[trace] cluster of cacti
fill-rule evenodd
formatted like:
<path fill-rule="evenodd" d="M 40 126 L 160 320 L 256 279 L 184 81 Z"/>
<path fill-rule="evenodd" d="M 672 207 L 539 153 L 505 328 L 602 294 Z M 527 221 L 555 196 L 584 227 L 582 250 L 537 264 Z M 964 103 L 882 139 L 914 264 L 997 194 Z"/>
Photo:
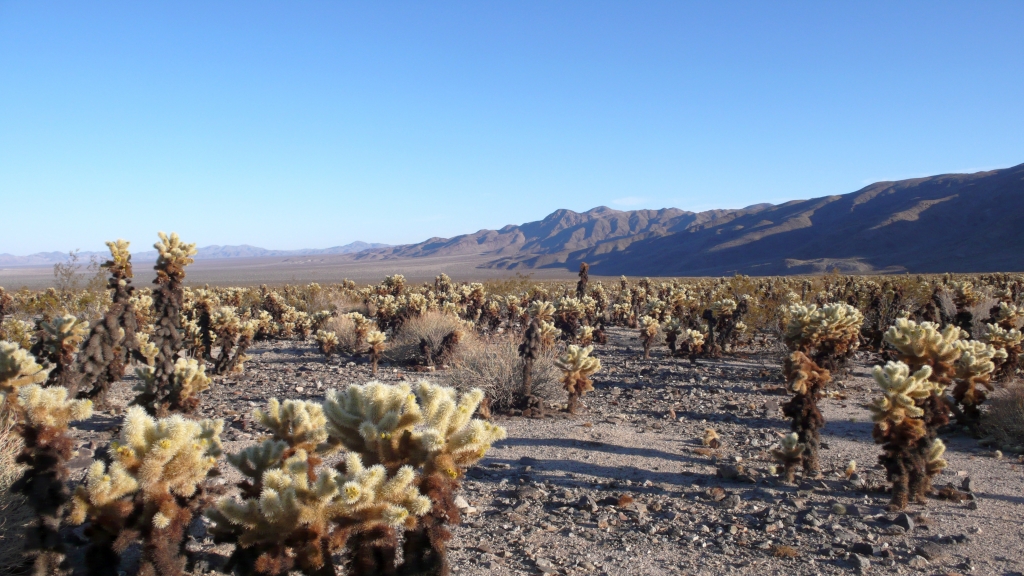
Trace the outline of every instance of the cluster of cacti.
<path fill-rule="evenodd" d="M 600 359 L 590 357 L 593 347 L 581 347 L 574 345 L 569 345 L 565 353 L 554 364 L 564 373 L 561 381 L 568 394 L 567 412 L 575 413 L 579 400 L 585 393 L 593 390 L 593 384 L 589 377 L 601 369 Z"/>
<path fill-rule="evenodd" d="M 129 408 L 118 440 L 110 445 L 111 465 L 95 460 L 90 467 L 84 483 L 74 494 L 71 518 L 73 524 L 90 523 L 84 532 L 91 542 L 85 556 L 91 574 L 116 574 L 120 556 L 133 543 L 142 542 L 141 574 L 182 575 L 186 572 L 185 531 L 193 517 L 206 504 L 203 483 L 214 468 L 221 453 L 220 434 L 224 425 L 222 420 L 191 421 L 177 415 L 158 420 L 151 417 L 139 406 Z"/>
<path fill-rule="evenodd" d="M 315 335 L 314 339 L 321 353 L 328 357 L 332 356 L 337 349 L 339 344 L 339 340 L 337 335 L 334 331 L 318 330 Z"/>
<path fill-rule="evenodd" d="M 48 369 L 39 364 L 29 351 L 12 342 L 0 341 L 0 394 L 9 399 L 16 398 L 22 387 L 34 384 L 41 384 L 47 381 L 49 373 Z M 4 410 L 8 410 L 12 400 L 8 400 L 4 406 Z"/>
<path fill-rule="evenodd" d="M 205 373 L 206 367 L 197 360 L 190 358 L 178 358 L 173 366 L 173 370 L 167 379 L 171 388 L 176 394 L 176 402 L 173 406 L 179 411 L 189 413 L 194 411 L 199 403 L 199 394 L 209 389 L 212 380 Z M 139 397 L 147 398 L 156 396 L 159 392 L 162 381 L 158 379 L 155 366 L 141 366 L 136 372 L 142 382 L 134 389 L 140 393 Z"/>
<path fill-rule="evenodd" d="M 272 432 L 272 438 L 227 458 L 248 479 L 241 484 L 241 500 L 226 497 L 207 513 L 215 539 L 237 544 L 227 567 L 242 573 L 284 574 L 295 568 L 307 574 L 335 574 L 333 555 L 342 552 L 352 574 L 447 574 L 446 544 L 451 535 L 445 526 L 460 521 L 453 497 L 466 467 L 482 458 L 492 442 L 505 437 L 504 429 L 472 418 L 484 394 L 475 390 L 459 398 L 453 390 L 422 382 L 414 388 L 408 385 L 394 386 L 374 382 L 329 393 L 323 406 L 308 402 L 272 400 L 266 411 L 257 411 L 256 418 Z M 335 469 L 324 469 L 321 456 L 337 446 L 347 451 Z"/>
<path fill-rule="evenodd" d="M 980 340 L 1002 351 L 1007 355 L 997 365 L 996 378 L 1000 380 L 1007 380 L 1013 377 L 1021 361 L 1022 353 L 1022 347 L 1024 347 L 1024 335 L 1019 329 L 1006 329 L 996 324 L 990 324 Z"/>

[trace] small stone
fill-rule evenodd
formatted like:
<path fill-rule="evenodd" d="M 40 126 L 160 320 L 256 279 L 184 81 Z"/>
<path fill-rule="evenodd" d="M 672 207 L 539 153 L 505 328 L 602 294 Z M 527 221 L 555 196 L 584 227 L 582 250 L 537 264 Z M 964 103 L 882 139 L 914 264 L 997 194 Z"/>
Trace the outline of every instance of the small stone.
<path fill-rule="evenodd" d="M 915 548 L 915 553 L 920 556 L 932 562 L 940 561 L 948 557 L 948 553 L 944 550 L 942 546 L 934 542 L 925 542 Z"/>
<path fill-rule="evenodd" d="M 549 560 L 545 558 L 537 558 L 535 561 L 537 568 L 545 574 L 555 573 L 557 570 L 553 563 Z"/>
<path fill-rule="evenodd" d="M 970 475 L 962 480 L 961 485 L 961 489 L 966 492 L 973 492 L 972 485 L 972 480 Z"/>
<path fill-rule="evenodd" d="M 834 503 L 831 508 L 831 513 L 838 515 L 847 515 L 847 507 L 840 503 Z"/>
<path fill-rule="evenodd" d="M 916 569 L 923 569 L 928 568 L 929 564 L 928 560 L 918 555 L 914 555 L 908 562 L 909 566 Z"/>
<path fill-rule="evenodd" d="M 457 508 L 461 509 L 465 509 L 470 507 L 469 502 L 462 496 L 460 495 L 455 498 L 454 503 Z"/>
<path fill-rule="evenodd" d="M 908 532 L 912 531 L 916 525 L 913 520 L 907 513 L 900 513 L 893 522 L 894 525 L 901 527 Z"/>
<path fill-rule="evenodd" d="M 294 390 L 298 393 L 303 393 L 305 389 L 303 386 L 296 386 Z"/>
<path fill-rule="evenodd" d="M 871 562 L 868 558 L 859 554 L 851 554 L 850 559 L 854 567 L 858 570 L 862 571 L 866 570 L 870 568 Z"/>

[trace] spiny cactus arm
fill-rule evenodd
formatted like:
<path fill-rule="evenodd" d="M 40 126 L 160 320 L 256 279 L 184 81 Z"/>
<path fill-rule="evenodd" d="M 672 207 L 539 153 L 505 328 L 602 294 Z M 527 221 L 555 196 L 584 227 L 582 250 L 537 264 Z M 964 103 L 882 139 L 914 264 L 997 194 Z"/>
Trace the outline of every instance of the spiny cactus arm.
<path fill-rule="evenodd" d="M 123 500 L 126 496 L 133 494 L 139 490 L 139 484 L 135 477 L 119 462 L 115 462 L 108 467 L 101 461 L 93 461 L 87 473 L 84 483 L 77 488 L 73 497 L 70 518 L 71 523 L 76 525 L 84 523 L 88 518 L 101 516 L 117 510 L 126 516 L 126 510 L 131 510 L 131 503 Z"/>
<path fill-rule="evenodd" d="M 935 475 L 948 466 L 947 461 L 942 457 L 946 450 L 946 446 L 941 439 L 935 439 L 932 443 L 926 458 L 926 471 L 929 476 Z"/>
<path fill-rule="evenodd" d="M 248 447 L 240 452 L 226 455 L 227 461 L 246 477 L 256 480 L 261 479 L 264 473 L 268 470 L 279 465 L 282 461 L 283 456 L 288 447 L 288 443 L 280 440 L 268 439 L 260 444 Z"/>
<path fill-rule="evenodd" d="M 924 411 L 916 405 L 915 400 L 928 397 L 932 392 L 934 385 L 928 381 L 933 371 L 927 364 L 911 375 L 908 366 L 901 362 L 890 362 L 883 366 L 875 366 L 872 371 L 872 376 L 881 389 L 882 396 L 869 405 L 874 422 L 884 425 L 898 424 L 909 418 L 919 418 L 924 415 Z"/>
<path fill-rule="evenodd" d="M 8 395 L 16 392 L 23 386 L 31 384 L 41 384 L 47 380 L 50 370 L 43 368 L 29 352 L 13 342 L 4 341 L 0 343 L 0 393 Z"/>
<path fill-rule="evenodd" d="M 88 419 L 92 414 L 92 402 L 88 400 L 67 400 L 67 390 L 62 387 L 43 388 L 36 384 L 32 384 L 19 389 L 19 402 L 25 418 L 30 425 L 38 427 L 66 428 L 71 422 Z"/>
<path fill-rule="evenodd" d="M 274 397 L 268 403 L 266 410 L 254 410 L 254 419 L 270 429 L 276 439 L 284 441 L 292 448 L 301 448 L 309 452 L 315 452 L 319 446 L 327 440 L 329 434 L 325 428 L 327 421 L 322 407 L 316 403 L 299 400 L 286 400 L 283 405 Z"/>

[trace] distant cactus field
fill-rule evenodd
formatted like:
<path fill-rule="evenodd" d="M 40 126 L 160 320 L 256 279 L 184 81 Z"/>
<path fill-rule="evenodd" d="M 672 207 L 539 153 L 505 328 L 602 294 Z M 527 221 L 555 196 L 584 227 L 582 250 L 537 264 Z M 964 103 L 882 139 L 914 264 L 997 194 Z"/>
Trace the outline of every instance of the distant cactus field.
<path fill-rule="evenodd" d="M 1004 573 L 1018 570 L 1021 559 L 1002 551 L 1020 547 L 1024 456 L 1024 386 L 1020 382 L 1024 318 L 1024 274 L 758 277 L 607 279 L 580 265 L 578 280 L 537 280 L 523 275 L 468 283 L 441 274 L 421 283 L 394 272 L 373 285 L 339 282 L 200 287 L 187 281 L 197 249 L 174 234 L 159 234 L 152 284 L 137 282 L 128 241 L 109 242 L 110 255 L 91 282 L 66 282 L 41 290 L 0 288 L 0 386 L 6 466 L 16 471 L 1 489 L 9 520 L 2 528 L 4 564 L 24 574 L 307 574 L 312 575 L 845 573 L 856 570 Z"/>

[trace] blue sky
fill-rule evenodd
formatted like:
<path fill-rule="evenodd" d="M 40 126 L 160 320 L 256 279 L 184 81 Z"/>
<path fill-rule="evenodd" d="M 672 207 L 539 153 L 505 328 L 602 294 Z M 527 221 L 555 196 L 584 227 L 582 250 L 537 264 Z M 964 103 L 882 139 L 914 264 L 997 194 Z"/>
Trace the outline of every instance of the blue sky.
<path fill-rule="evenodd" d="M 153 243 L 158 230 L 173 231 L 201 245 L 246 243 L 281 249 L 331 246 L 356 241 L 406 243 L 539 219 L 557 208 L 723 208 L 850 192 L 877 180 L 1006 167 L 1024 162 L 1024 2 L 497 2 L 61 2 L 0 0 L 0 194 L 5 212 L 0 228 L 0 252 L 23 254 L 46 250 L 102 250 L 103 241 L 124 236 L 140 251 Z"/>

